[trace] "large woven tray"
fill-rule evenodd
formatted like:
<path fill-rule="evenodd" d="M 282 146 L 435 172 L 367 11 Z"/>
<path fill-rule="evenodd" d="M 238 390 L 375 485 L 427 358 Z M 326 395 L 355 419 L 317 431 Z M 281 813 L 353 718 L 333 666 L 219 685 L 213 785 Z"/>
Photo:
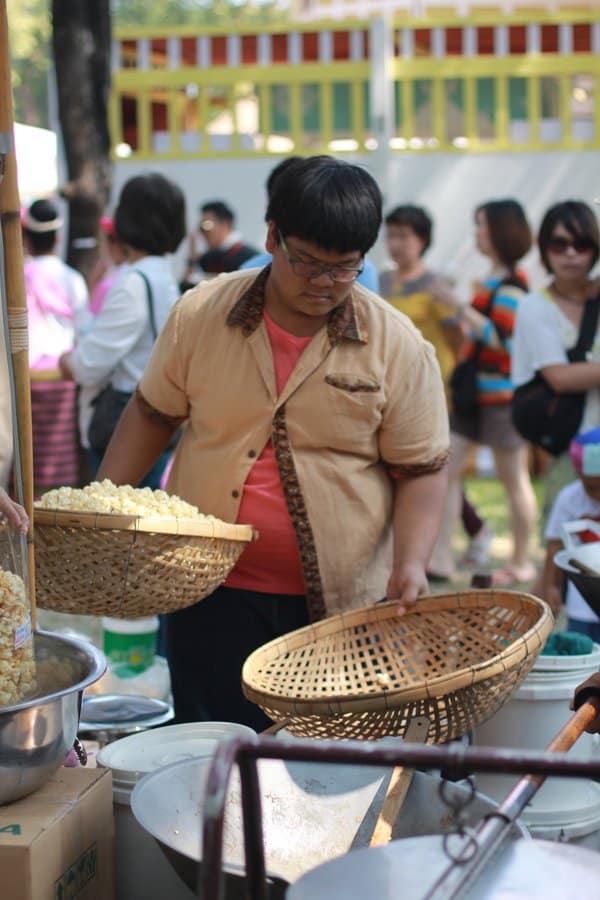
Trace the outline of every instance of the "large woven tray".
<path fill-rule="evenodd" d="M 73 512 L 35 508 L 34 528 L 37 604 L 43 608 L 63 612 L 129 618 L 172 612 L 190 605 L 205 597 L 224 581 L 246 546 L 256 535 L 251 526 L 226 524 L 218 520 L 166 519 L 146 518 L 126 515 Z"/>
<path fill-rule="evenodd" d="M 242 673 L 243 693 L 276 721 L 286 720 L 286 729 L 295 735 L 312 737 L 374 739 L 389 735 L 403 735 L 409 721 L 416 716 L 427 716 L 431 723 L 428 739 L 431 744 L 459 737 L 494 714 L 527 675 L 552 629 L 553 617 L 547 604 L 532 595 L 508 591 L 486 590 L 437 595 L 421 599 L 412 612 L 400 617 L 395 612 L 397 604 L 391 601 L 333 617 L 278 638 L 256 650 L 246 661 Z"/>

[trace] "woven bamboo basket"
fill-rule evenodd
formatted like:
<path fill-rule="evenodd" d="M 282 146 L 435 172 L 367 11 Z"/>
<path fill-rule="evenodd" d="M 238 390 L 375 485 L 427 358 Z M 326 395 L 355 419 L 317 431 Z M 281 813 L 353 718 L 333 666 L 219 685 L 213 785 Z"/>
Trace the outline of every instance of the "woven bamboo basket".
<path fill-rule="evenodd" d="M 76 512 L 35 508 L 34 519 L 36 580 L 38 605 L 43 608 L 63 612 L 122 618 L 134 618 L 161 613 L 169 613 L 193 604 L 207 596 L 224 581 L 246 546 L 257 535 L 251 526 L 227 524 L 217 520 L 168 519 L 146 518 L 130 515 Z"/>
<path fill-rule="evenodd" d="M 405 616 L 396 615 L 396 602 L 388 602 L 336 616 L 295 631 L 260 647 L 246 659 L 242 674 L 243 692 L 275 721 L 285 720 L 288 732 L 304 737 L 374 739 L 389 735 L 402 736 L 413 716 L 426 716 L 430 721 L 428 742 L 436 743 L 457 738 L 494 714 L 527 675 L 553 627 L 553 617 L 547 604 L 530 594 L 495 590 L 473 590 L 425 597 Z"/>

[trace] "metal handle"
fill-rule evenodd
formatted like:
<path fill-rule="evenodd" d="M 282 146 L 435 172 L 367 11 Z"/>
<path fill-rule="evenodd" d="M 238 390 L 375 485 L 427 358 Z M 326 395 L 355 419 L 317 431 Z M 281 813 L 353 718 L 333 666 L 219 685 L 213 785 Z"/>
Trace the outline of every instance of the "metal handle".
<path fill-rule="evenodd" d="M 515 821 L 546 779 L 545 775 L 526 775 L 517 783 L 492 816 L 484 820 L 474 833 L 471 839 L 476 841 L 477 849 L 471 858 L 459 865 L 451 863 L 424 896 L 423 900 L 460 900 L 476 880 L 488 861 L 507 837 L 512 826 Z M 564 725 L 545 749 L 547 753 L 568 751 L 600 713 L 600 697 L 590 697 Z"/>

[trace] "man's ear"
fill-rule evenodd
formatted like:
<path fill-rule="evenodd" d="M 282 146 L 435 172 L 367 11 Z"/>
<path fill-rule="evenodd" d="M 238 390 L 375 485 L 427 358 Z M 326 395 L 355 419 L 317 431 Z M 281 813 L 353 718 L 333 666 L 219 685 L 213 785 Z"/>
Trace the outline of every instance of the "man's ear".
<path fill-rule="evenodd" d="M 268 225 L 265 243 L 266 250 L 272 255 L 279 243 L 277 226 L 273 220 L 269 220 L 267 224 Z"/>

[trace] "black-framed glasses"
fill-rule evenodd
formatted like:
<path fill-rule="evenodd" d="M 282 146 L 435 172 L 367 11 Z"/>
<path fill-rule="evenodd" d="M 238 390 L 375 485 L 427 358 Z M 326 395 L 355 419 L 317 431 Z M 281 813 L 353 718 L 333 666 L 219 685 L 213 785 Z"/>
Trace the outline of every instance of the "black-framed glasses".
<path fill-rule="evenodd" d="M 281 247 L 293 272 L 298 276 L 311 280 L 317 278 L 326 273 L 334 283 L 350 283 L 356 280 L 363 271 L 363 267 L 358 268 L 341 266 L 332 266 L 326 265 L 316 262 L 311 262 L 292 257 L 281 232 L 278 232 Z"/>
<path fill-rule="evenodd" d="M 557 254 L 565 254 L 570 247 L 577 253 L 581 254 L 597 250 L 597 245 L 591 238 L 583 237 L 576 237 L 569 239 L 559 236 L 549 238 L 547 245 L 548 251 Z"/>

